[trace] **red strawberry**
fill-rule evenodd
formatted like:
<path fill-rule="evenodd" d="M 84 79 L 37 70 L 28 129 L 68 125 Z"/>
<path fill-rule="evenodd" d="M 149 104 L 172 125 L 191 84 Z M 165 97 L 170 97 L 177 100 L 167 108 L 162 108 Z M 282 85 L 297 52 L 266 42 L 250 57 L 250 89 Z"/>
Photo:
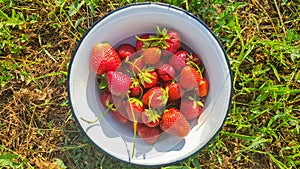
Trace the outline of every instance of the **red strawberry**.
<path fill-rule="evenodd" d="M 102 92 L 101 90 L 100 96 L 100 100 L 102 104 L 106 109 L 108 108 L 110 104 L 113 104 L 112 96 L 110 92 L 107 90 L 103 90 Z"/>
<path fill-rule="evenodd" d="M 168 90 L 166 90 L 161 87 L 155 86 L 157 87 L 153 87 L 144 94 L 142 98 L 142 102 L 147 106 L 150 108 L 160 108 L 166 105 L 168 98 Z"/>
<path fill-rule="evenodd" d="M 182 137 L 187 136 L 190 130 L 190 126 L 188 122 L 185 117 L 181 114 L 179 110 L 175 108 L 168 108 L 170 109 L 166 109 L 161 119 L 160 126 L 161 130 L 173 135 L 175 135 L 179 137 Z"/>
<path fill-rule="evenodd" d="M 168 81 L 173 80 L 175 75 L 175 71 L 174 67 L 169 64 L 164 64 L 158 68 L 158 73 L 160 78 L 164 81 Z"/>
<path fill-rule="evenodd" d="M 141 72 L 138 74 L 140 82 L 141 83 L 143 87 L 148 88 L 150 88 L 156 86 L 158 82 L 158 73 L 157 75 L 156 71 L 152 70 L 150 71 L 146 70 L 142 72 Z"/>
<path fill-rule="evenodd" d="M 176 82 L 174 80 L 174 82 L 166 84 L 165 87 L 165 88 L 168 87 L 169 93 L 168 91 L 169 95 L 169 101 L 173 101 L 179 99 L 180 99 L 182 94 L 181 93 L 180 85 Z"/>
<path fill-rule="evenodd" d="M 167 38 L 166 41 L 168 45 L 166 49 L 168 51 L 172 53 L 174 53 L 180 48 L 181 44 L 181 40 L 179 32 L 174 30 L 168 30 L 167 32 L 167 36 L 169 36 L 168 40 Z"/>
<path fill-rule="evenodd" d="M 208 91 L 209 83 L 206 78 L 203 77 L 202 72 L 199 67 L 198 65 L 193 62 L 188 62 L 188 64 L 194 66 L 196 68 L 199 75 L 199 81 L 197 86 L 198 92 L 196 93 L 198 93 L 200 97 L 205 97 L 207 95 Z M 185 80 L 184 78 L 183 80 Z M 196 76 L 196 73 L 195 74 Z"/>
<path fill-rule="evenodd" d="M 142 41 L 137 39 L 136 44 L 136 51 L 139 51 L 143 49 L 144 47 L 144 49 L 149 47 L 149 45 L 144 45 L 146 44 Z M 148 34 L 144 34 L 138 37 L 141 39 L 148 39 L 150 35 Z"/>
<path fill-rule="evenodd" d="M 200 115 L 202 112 L 203 103 L 200 101 L 199 101 L 192 99 L 188 98 L 190 99 L 185 99 L 181 101 L 180 110 L 180 112 L 184 115 L 187 120 L 190 120 L 200 116 Z"/>
<path fill-rule="evenodd" d="M 186 66 L 181 70 L 180 75 L 180 84 L 182 88 L 187 89 L 192 89 L 197 88 L 200 81 L 200 74 L 198 73 L 196 69 L 195 69 L 191 66 L 188 65 Z"/>
<path fill-rule="evenodd" d="M 147 144 L 153 144 L 159 139 L 161 131 L 160 130 L 158 127 L 148 127 L 148 126 L 143 124 L 139 124 L 137 128 L 137 133 L 143 141 Z"/>
<path fill-rule="evenodd" d="M 131 83 L 131 78 L 128 76 L 120 72 L 110 71 L 107 73 L 107 77 L 108 87 L 109 91 L 114 95 L 119 96 L 127 93 L 130 87 Z"/>
<path fill-rule="evenodd" d="M 92 54 L 90 60 L 90 64 L 92 71 L 96 73 L 97 74 L 101 75 L 109 71 L 115 71 L 118 67 L 120 65 L 121 61 L 117 53 L 111 45 L 103 42 L 104 43 L 98 43 L 94 46 L 92 50 Z"/>
<path fill-rule="evenodd" d="M 143 93 L 143 89 L 140 84 L 139 81 L 140 80 L 136 78 L 132 78 L 132 83 L 130 87 L 130 91 L 129 95 L 132 97 L 139 97 L 137 98 L 141 97 L 142 93 Z"/>
<path fill-rule="evenodd" d="M 142 114 L 144 111 L 144 107 L 143 103 L 139 100 L 135 98 L 130 98 L 126 104 L 125 108 L 127 113 L 128 118 L 130 121 L 134 121 L 135 120 L 136 122 L 141 121 L 140 119 Z M 134 118 L 133 116 L 134 114 Z"/>
<path fill-rule="evenodd" d="M 142 35 L 145 37 L 136 37 L 137 39 L 137 43 L 136 48 L 137 50 L 141 50 L 141 48 L 145 48 L 144 49 L 151 47 L 158 47 L 161 49 L 166 50 L 169 52 L 174 53 L 180 48 L 181 44 L 180 36 L 179 32 L 178 32 L 174 30 L 168 30 L 165 28 L 164 27 L 161 31 L 159 27 L 157 27 L 156 31 L 156 35 L 152 36 L 148 35 Z"/>
<path fill-rule="evenodd" d="M 128 122 L 128 118 L 121 114 L 119 111 L 115 110 L 116 111 L 112 110 L 112 113 L 117 120 L 121 123 L 123 124 Z"/>
<path fill-rule="evenodd" d="M 188 61 L 191 61 L 195 63 L 196 65 L 201 66 L 202 64 L 202 62 L 198 55 L 194 53 L 193 52 L 190 56 L 189 54 Z"/>
<path fill-rule="evenodd" d="M 175 54 L 171 56 L 169 60 L 169 64 L 175 68 L 175 69 L 179 71 L 186 65 L 186 61 L 189 55 L 188 54 L 185 50 L 181 50 L 175 53 Z"/>
<path fill-rule="evenodd" d="M 142 122 L 146 125 L 150 127 L 155 127 L 159 125 L 160 119 L 160 115 L 158 114 L 159 113 L 151 109 L 145 109 L 145 112 L 142 113 Z"/>
<path fill-rule="evenodd" d="M 122 44 L 117 48 L 117 52 L 119 56 L 121 59 L 125 59 L 127 57 L 131 57 L 134 52 L 135 54 L 135 49 L 132 45 L 128 44 Z"/>
<path fill-rule="evenodd" d="M 151 47 L 146 49 L 145 49 L 143 53 L 143 59 L 145 63 L 152 65 L 156 64 L 160 59 L 161 55 L 161 50 L 157 47 Z"/>
<path fill-rule="evenodd" d="M 206 96 L 208 92 L 209 84 L 206 78 L 202 77 L 204 78 L 200 79 L 200 81 L 198 85 L 198 94 L 200 97 L 204 97 Z"/>
<path fill-rule="evenodd" d="M 130 93 L 129 93 L 131 97 L 140 97 L 142 94 L 142 87 L 139 85 L 137 85 L 130 88 Z"/>

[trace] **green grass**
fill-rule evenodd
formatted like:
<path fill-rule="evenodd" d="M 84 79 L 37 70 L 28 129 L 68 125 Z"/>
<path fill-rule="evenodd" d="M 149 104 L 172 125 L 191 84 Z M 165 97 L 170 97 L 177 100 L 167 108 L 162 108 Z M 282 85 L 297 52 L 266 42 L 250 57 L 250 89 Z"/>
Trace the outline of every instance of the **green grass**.
<path fill-rule="evenodd" d="M 101 0 L 45 0 L 37 1 L 27 0 L 23 1 L 5 0 L 0 0 L 0 99 L 0 168 L 34 168 L 54 166 L 61 168 L 143 168 L 123 163 L 99 152 L 81 132 L 68 107 L 67 94 L 67 70 L 70 59 L 77 43 L 88 28 L 98 19 L 108 12 L 128 4 L 142 1 L 120 0 L 111 1 Z M 272 0 L 239 2 L 235 1 L 211 0 L 200 1 L 196 0 L 156 1 L 163 2 L 186 9 L 204 21 L 216 34 L 224 46 L 229 58 L 233 74 L 234 92 L 231 109 L 223 127 L 221 131 L 210 144 L 197 154 L 182 162 L 168 166 L 161 167 L 162 169 L 225 168 L 300 168 L 300 162 L 300 54 L 300 1 L 276 1 Z M 50 145 L 42 145 L 43 140 Z"/>

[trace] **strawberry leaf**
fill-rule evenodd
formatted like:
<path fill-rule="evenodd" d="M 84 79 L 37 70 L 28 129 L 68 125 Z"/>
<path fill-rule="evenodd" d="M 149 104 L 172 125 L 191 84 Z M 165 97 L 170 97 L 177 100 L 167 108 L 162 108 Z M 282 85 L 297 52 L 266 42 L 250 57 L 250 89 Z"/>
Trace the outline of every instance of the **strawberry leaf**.
<path fill-rule="evenodd" d="M 100 76 L 100 82 L 98 88 L 101 90 L 106 89 L 108 86 L 106 73 Z"/>

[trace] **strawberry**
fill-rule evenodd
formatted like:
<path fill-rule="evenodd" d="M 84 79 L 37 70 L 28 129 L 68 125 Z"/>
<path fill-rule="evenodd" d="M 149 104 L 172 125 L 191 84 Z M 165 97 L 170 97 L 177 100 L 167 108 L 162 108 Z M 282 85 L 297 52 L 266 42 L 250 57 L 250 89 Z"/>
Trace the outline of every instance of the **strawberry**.
<path fill-rule="evenodd" d="M 174 81 L 165 85 L 165 88 L 168 88 L 169 92 L 168 91 L 169 95 L 169 101 L 173 101 L 179 99 L 180 99 L 182 94 L 181 93 L 180 85 L 176 82 Z"/>
<path fill-rule="evenodd" d="M 181 40 L 179 32 L 174 30 L 168 30 L 167 32 L 167 36 L 168 36 L 170 37 L 166 39 L 167 44 L 168 44 L 166 48 L 166 50 L 172 53 L 174 53 L 180 48 L 181 44 Z"/>
<path fill-rule="evenodd" d="M 164 81 L 169 81 L 174 80 L 175 72 L 175 71 L 174 67 L 169 64 L 165 64 L 161 65 L 158 69 L 158 73 L 160 78 Z"/>
<path fill-rule="evenodd" d="M 155 70 L 149 69 L 151 70 L 146 70 L 142 72 L 141 71 L 138 75 L 140 82 L 141 83 L 143 87 L 148 88 L 146 89 L 156 86 L 158 83 L 158 79 L 159 79 L 158 75 Z"/>
<path fill-rule="evenodd" d="M 127 114 L 129 120 L 132 121 L 137 121 L 135 122 L 141 121 L 140 119 L 142 114 L 145 110 L 144 111 L 144 106 L 142 102 L 138 99 L 134 98 L 129 98 L 128 102 L 126 103 L 125 107 Z"/>
<path fill-rule="evenodd" d="M 108 108 L 110 104 L 113 104 L 112 96 L 110 92 L 107 90 L 103 90 L 102 92 L 101 90 L 100 96 L 100 100 L 102 104 L 106 109 Z"/>
<path fill-rule="evenodd" d="M 136 50 L 137 48 L 137 50 L 145 49 L 151 47 L 158 47 L 161 49 L 166 50 L 169 52 L 174 53 L 179 49 L 181 45 L 180 33 L 174 30 L 168 30 L 165 28 L 164 27 L 161 31 L 159 27 L 157 27 L 156 30 L 156 35 L 144 35 L 140 37 L 136 36 L 137 40 Z"/>
<path fill-rule="evenodd" d="M 180 110 L 183 115 L 184 115 L 187 120 L 190 120 L 200 116 L 200 115 L 202 112 L 203 103 L 200 101 L 196 101 L 198 100 L 191 98 L 187 98 L 189 99 L 185 99 L 181 101 Z"/>
<path fill-rule="evenodd" d="M 131 97 L 140 97 L 142 94 L 142 90 L 143 90 L 141 86 L 140 85 L 136 85 L 132 87 L 130 87 L 130 93 L 129 93 Z"/>
<path fill-rule="evenodd" d="M 149 47 L 149 43 L 146 42 L 146 43 L 138 39 L 148 39 L 150 35 L 151 34 L 144 34 L 140 36 L 138 36 L 136 43 L 136 51 L 139 51 L 145 49 Z"/>
<path fill-rule="evenodd" d="M 161 56 L 161 50 L 157 47 L 151 47 L 146 49 L 145 49 L 143 53 L 143 59 L 145 63 L 152 65 L 154 65 L 160 60 Z"/>
<path fill-rule="evenodd" d="M 160 122 L 160 126 L 161 130 L 170 134 L 175 135 L 179 137 L 183 137 L 187 136 L 190 130 L 190 126 L 188 122 L 185 117 L 181 114 L 179 110 L 175 108 L 168 108 L 170 109 L 166 109 L 163 114 Z"/>
<path fill-rule="evenodd" d="M 158 127 L 150 127 L 144 124 L 138 124 L 137 129 L 137 133 L 142 140 L 147 144 L 153 144 L 159 139 L 161 131 Z"/>
<path fill-rule="evenodd" d="M 128 122 L 128 118 L 123 115 L 117 110 L 113 111 L 115 110 L 112 110 L 112 113 L 115 118 L 121 123 L 123 124 Z"/>
<path fill-rule="evenodd" d="M 129 96 L 132 97 L 136 97 L 140 98 L 141 97 L 143 93 L 143 89 L 140 84 L 139 81 L 139 79 L 137 78 L 132 78 L 132 83 L 130 87 L 130 91 Z"/>
<path fill-rule="evenodd" d="M 200 75 L 197 71 L 197 70 L 192 67 L 193 66 L 188 65 L 186 66 L 181 70 L 180 75 L 180 84 L 182 88 L 187 89 L 192 89 L 197 88 L 200 81 Z"/>
<path fill-rule="evenodd" d="M 179 71 L 186 65 L 186 61 L 189 55 L 188 54 L 185 50 L 181 50 L 175 53 L 175 54 L 171 56 L 169 60 L 169 64 L 174 67 L 177 71 Z"/>
<path fill-rule="evenodd" d="M 168 98 L 168 90 L 161 87 L 155 86 L 157 87 L 153 87 L 144 94 L 142 98 L 142 102 L 150 108 L 160 108 L 166 105 Z"/>
<path fill-rule="evenodd" d="M 150 127 L 155 127 L 159 125 L 160 119 L 160 115 L 156 111 L 151 109 L 150 107 L 149 109 L 145 109 L 145 112 L 143 112 L 141 118 L 142 116 L 142 122 L 146 125 Z"/>
<path fill-rule="evenodd" d="M 204 78 L 201 78 L 199 83 L 198 86 L 198 94 L 200 97 L 204 97 L 206 96 L 208 92 L 209 84 L 207 79 L 203 77 Z"/>
<path fill-rule="evenodd" d="M 104 43 L 98 43 L 93 47 L 91 56 L 90 61 L 91 70 L 97 74 L 101 75 L 109 71 L 114 71 L 117 69 L 121 62 L 121 60 L 118 55 L 117 53 L 112 46 L 108 43 L 102 42 Z"/>
<path fill-rule="evenodd" d="M 117 51 L 118 56 L 122 59 L 125 59 L 126 57 L 130 57 L 134 54 L 132 53 L 135 53 L 135 49 L 132 45 L 128 44 L 120 44 L 122 45 L 118 46 Z"/>
<path fill-rule="evenodd" d="M 192 54 L 188 56 L 188 61 L 191 61 L 195 63 L 196 65 L 201 66 L 202 64 L 202 62 L 198 55 L 194 53 L 192 53 Z"/>
<path fill-rule="evenodd" d="M 126 94 L 128 91 L 132 82 L 130 77 L 120 72 L 110 71 L 107 73 L 107 77 L 108 87 L 109 91 L 114 95 L 118 96 Z"/>
<path fill-rule="evenodd" d="M 198 65 L 193 62 L 187 62 L 187 64 L 194 66 L 196 68 L 200 78 L 198 84 L 197 88 L 198 92 L 197 92 L 200 97 L 205 97 L 207 95 L 209 86 L 209 83 L 207 79 L 203 77 L 202 72 L 199 67 Z"/>

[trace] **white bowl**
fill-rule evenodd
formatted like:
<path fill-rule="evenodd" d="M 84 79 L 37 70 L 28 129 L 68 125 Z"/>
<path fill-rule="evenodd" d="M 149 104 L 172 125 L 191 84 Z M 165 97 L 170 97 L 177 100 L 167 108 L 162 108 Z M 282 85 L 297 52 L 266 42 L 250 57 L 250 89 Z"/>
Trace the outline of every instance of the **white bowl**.
<path fill-rule="evenodd" d="M 232 82 L 232 76 L 228 59 L 226 54 L 220 42 L 210 29 L 201 21 L 197 17 L 182 9 L 165 4 L 157 3 L 139 3 L 126 6 L 109 13 L 96 22 L 86 33 L 80 41 L 71 61 L 69 69 L 68 89 L 69 95 L 69 101 L 74 116 L 82 129 L 91 141 L 102 151 L 122 161 L 138 165 L 155 166 L 165 165 L 185 159 L 197 152 L 208 144 L 211 139 L 216 135 L 221 128 L 226 118 L 230 105 L 233 91 Z M 202 115 L 199 117 L 197 125 L 193 127 L 189 134 L 183 139 L 168 136 L 153 145 L 148 145 L 137 139 L 135 153 L 134 157 L 131 156 L 133 144 L 133 135 L 132 130 L 128 130 L 129 126 L 124 126 L 115 121 L 111 114 L 107 114 L 98 122 L 94 124 L 89 124 L 80 119 L 82 118 L 92 120 L 97 118 L 105 109 L 100 102 L 98 85 L 95 74 L 91 70 L 89 66 L 89 60 L 92 48 L 96 43 L 104 41 L 114 45 L 131 36 L 144 33 L 154 33 L 156 26 L 175 29 L 181 33 L 182 42 L 199 55 L 206 68 L 206 75 L 210 81 L 209 89 Z"/>

